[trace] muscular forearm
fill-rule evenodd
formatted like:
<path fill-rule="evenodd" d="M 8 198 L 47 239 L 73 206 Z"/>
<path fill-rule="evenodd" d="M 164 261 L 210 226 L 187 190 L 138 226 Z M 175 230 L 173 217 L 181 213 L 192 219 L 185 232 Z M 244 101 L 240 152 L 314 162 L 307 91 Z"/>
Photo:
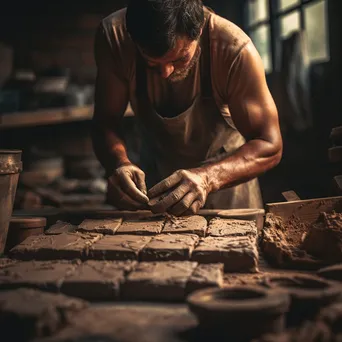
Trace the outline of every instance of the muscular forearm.
<path fill-rule="evenodd" d="M 255 139 L 249 141 L 237 150 L 234 154 L 216 161 L 210 162 L 203 167 L 207 176 L 207 180 L 210 191 L 216 191 L 225 188 L 231 187 L 245 182 L 257 177 L 275 166 L 279 163 L 282 153 L 282 147 L 281 143 L 276 144 L 260 139 Z"/>
<path fill-rule="evenodd" d="M 105 169 L 108 176 L 112 174 L 115 169 L 122 165 L 130 162 L 127 154 L 127 150 L 120 130 L 116 128 L 111 128 L 105 127 L 100 123 L 93 121 L 92 137 L 94 150 L 97 157 L 100 162 Z"/>

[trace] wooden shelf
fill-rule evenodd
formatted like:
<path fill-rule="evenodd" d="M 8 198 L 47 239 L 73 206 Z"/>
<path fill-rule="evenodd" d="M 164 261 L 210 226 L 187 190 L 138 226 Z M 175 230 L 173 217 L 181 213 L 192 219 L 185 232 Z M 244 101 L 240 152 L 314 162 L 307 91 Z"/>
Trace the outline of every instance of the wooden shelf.
<path fill-rule="evenodd" d="M 21 112 L 0 114 L 0 130 L 15 128 L 35 126 L 50 125 L 71 122 L 80 121 L 91 120 L 93 116 L 93 105 L 87 105 L 89 106 L 68 107 L 43 109 L 34 111 L 26 112 Z M 125 116 L 130 116 L 134 115 L 130 106 L 129 105 L 125 113 Z"/>

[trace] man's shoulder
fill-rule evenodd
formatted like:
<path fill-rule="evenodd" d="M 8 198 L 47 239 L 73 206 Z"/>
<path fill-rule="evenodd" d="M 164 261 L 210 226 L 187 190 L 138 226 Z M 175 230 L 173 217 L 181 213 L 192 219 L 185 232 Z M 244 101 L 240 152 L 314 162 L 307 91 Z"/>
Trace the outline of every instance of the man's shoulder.
<path fill-rule="evenodd" d="M 210 36 L 211 44 L 215 45 L 215 47 L 221 50 L 225 50 L 233 55 L 237 55 L 250 40 L 248 36 L 242 29 L 232 22 L 214 13 L 211 15 L 210 26 Z"/>

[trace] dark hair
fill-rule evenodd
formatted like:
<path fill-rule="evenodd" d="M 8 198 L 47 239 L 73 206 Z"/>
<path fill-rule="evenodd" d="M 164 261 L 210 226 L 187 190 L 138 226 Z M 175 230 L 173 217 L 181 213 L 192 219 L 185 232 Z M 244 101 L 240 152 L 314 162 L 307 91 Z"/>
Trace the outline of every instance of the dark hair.
<path fill-rule="evenodd" d="M 126 19 L 126 24 L 127 30 L 134 42 L 138 45 L 149 55 L 156 57 L 160 57 L 166 54 L 170 49 L 174 47 L 177 37 L 184 36 L 191 40 L 195 40 L 199 37 L 204 21 L 204 13 L 202 0 L 131 0 L 127 6 Z"/>

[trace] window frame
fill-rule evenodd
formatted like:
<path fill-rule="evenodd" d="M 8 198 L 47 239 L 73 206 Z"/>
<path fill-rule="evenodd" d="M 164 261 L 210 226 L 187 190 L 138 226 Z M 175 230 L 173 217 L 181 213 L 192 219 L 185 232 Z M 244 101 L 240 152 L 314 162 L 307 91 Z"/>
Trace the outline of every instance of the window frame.
<path fill-rule="evenodd" d="M 267 0 L 268 10 L 268 18 L 249 25 L 248 5 L 251 0 L 245 0 L 245 13 L 244 18 L 246 33 L 251 36 L 251 32 L 255 30 L 261 26 L 265 25 L 269 26 L 270 32 L 270 40 L 271 66 L 271 70 L 269 73 L 275 72 L 277 65 L 277 41 L 280 34 L 281 27 L 280 24 L 281 18 L 287 15 L 296 11 L 299 11 L 300 21 L 300 28 L 304 30 L 306 26 L 305 19 L 305 14 L 304 10 L 306 5 L 316 3 L 325 2 L 328 7 L 328 0 L 302 0 L 297 4 L 293 5 L 288 8 L 281 10 L 277 0 Z M 328 36 L 327 46 L 328 54 L 330 59 L 331 54 L 330 49 L 329 38 Z M 328 27 L 328 22 L 326 22 L 326 29 L 329 36 Z M 328 19 L 328 14 L 326 11 L 326 15 Z"/>

